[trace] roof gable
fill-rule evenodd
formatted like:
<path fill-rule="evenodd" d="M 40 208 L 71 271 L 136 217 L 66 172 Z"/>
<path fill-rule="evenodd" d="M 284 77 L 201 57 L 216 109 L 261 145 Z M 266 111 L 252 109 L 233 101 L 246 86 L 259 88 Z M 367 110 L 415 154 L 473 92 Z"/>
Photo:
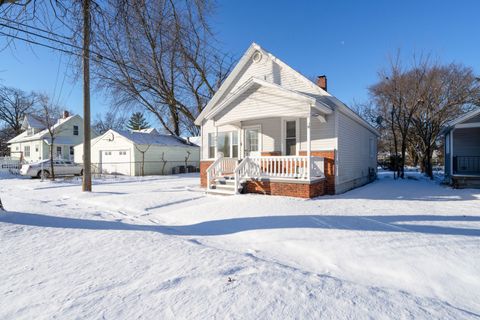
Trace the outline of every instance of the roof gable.
<path fill-rule="evenodd" d="M 448 123 L 448 127 L 453 127 L 458 124 L 468 121 L 473 118 L 480 115 L 480 107 L 477 108 L 455 119 Z"/>
<path fill-rule="evenodd" d="M 322 105 L 325 110 L 338 108 L 344 111 L 347 115 L 355 120 L 361 125 L 378 134 L 377 130 L 362 118 L 355 113 L 343 103 L 326 91 L 321 88 L 294 69 L 255 43 L 252 43 L 232 71 L 206 106 L 197 118 L 195 124 L 200 125 L 207 115 L 214 109 L 219 106 L 226 100 L 236 93 L 237 89 L 242 86 L 252 78 L 256 78 L 292 91 L 314 98 L 318 107 Z"/>

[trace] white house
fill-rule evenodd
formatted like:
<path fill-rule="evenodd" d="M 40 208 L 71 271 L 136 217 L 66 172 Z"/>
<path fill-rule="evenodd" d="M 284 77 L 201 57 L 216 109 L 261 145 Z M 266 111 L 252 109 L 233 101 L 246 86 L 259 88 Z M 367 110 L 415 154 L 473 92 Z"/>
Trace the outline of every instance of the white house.
<path fill-rule="evenodd" d="M 293 196 L 308 198 L 324 194 L 340 193 L 371 181 L 375 177 L 378 131 L 326 90 L 326 77 L 322 76 L 314 83 L 256 44 L 252 44 L 195 121 L 201 128 L 201 185 L 211 192 L 236 193 L 240 191 Z"/>
<path fill-rule="evenodd" d="M 443 131 L 444 137 L 445 157 L 445 177 L 448 182 L 457 187 L 480 187 L 480 108 L 476 108 L 470 112 L 449 122 Z"/>
<path fill-rule="evenodd" d="M 51 138 L 49 132 L 41 119 L 33 115 L 26 115 L 23 122 L 22 127 L 24 130 L 21 134 L 8 141 L 11 156 L 19 158 L 26 162 L 34 162 L 51 158 L 50 157 Z M 54 151 L 54 155 L 55 159 L 73 160 L 74 156 L 74 146 L 83 141 L 83 119 L 77 115 L 70 116 L 68 112 L 64 112 L 63 117 L 58 120 L 52 127 L 53 132 L 55 132 L 53 145 Z"/>
<path fill-rule="evenodd" d="M 148 175 L 159 175 L 184 172 L 187 171 L 191 172 L 198 168 L 199 156 L 199 147 L 179 138 L 170 135 L 160 134 L 154 129 L 147 129 L 136 131 L 123 131 L 111 129 L 91 141 L 91 160 L 94 171 L 103 173 L 129 175 L 133 176 Z M 83 163 L 83 144 L 75 146 L 75 162 L 79 163 Z"/>

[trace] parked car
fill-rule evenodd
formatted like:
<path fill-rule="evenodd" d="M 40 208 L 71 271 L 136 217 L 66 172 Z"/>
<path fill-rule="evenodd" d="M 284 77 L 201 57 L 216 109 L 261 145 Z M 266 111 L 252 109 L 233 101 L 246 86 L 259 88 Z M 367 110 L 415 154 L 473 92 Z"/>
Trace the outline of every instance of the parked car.
<path fill-rule="evenodd" d="M 50 160 L 48 159 L 39 162 L 26 164 L 22 165 L 20 170 L 20 174 L 25 176 L 38 177 L 40 178 L 42 175 L 47 178 L 49 177 L 51 173 Z M 71 161 L 61 160 L 54 160 L 54 172 L 56 176 L 64 176 L 83 175 L 83 167 L 81 164 L 77 164 Z"/>

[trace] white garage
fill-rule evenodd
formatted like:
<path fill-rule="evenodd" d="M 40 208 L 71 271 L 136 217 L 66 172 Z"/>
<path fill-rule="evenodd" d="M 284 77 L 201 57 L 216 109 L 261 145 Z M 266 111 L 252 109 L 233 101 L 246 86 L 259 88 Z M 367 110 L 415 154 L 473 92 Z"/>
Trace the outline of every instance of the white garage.
<path fill-rule="evenodd" d="M 191 172 L 198 168 L 199 158 L 199 147 L 181 138 L 178 138 L 171 135 L 160 134 L 154 129 L 148 129 L 139 131 L 128 131 L 110 130 L 91 141 L 91 152 L 92 170 L 97 173 L 127 175 L 135 176 L 146 175 L 160 175 L 183 172 Z M 83 163 L 83 144 L 75 146 L 75 162 Z"/>

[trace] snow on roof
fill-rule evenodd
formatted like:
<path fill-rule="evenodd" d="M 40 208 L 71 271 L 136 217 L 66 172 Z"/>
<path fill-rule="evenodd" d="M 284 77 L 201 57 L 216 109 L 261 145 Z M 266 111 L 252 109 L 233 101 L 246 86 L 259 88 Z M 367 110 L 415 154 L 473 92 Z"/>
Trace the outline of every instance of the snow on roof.
<path fill-rule="evenodd" d="M 163 134 L 159 134 L 156 130 L 152 133 L 136 131 L 119 130 L 115 132 L 136 144 L 145 145 L 153 145 L 176 146 L 188 146 L 187 142 L 182 142 L 181 139 L 176 137 L 172 135 Z"/>
<path fill-rule="evenodd" d="M 45 129 L 46 126 L 44 124 L 40 118 L 35 116 L 35 115 L 30 114 L 26 114 L 22 126 L 23 129 L 33 128 L 40 129 Z"/>
<path fill-rule="evenodd" d="M 131 130 L 134 132 L 146 133 L 153 134 L 159 134 L 159 132 L 154 128 L 145 128 L 147 129 L 135 130 Z"/>
<path fill-rule="evenodd" d="M 475 116 L 480 114 L 480 107 L 476 108 L 453 120 L 448 123 L 447 126 L 449 128 L 468 120 L 471 118 L 475 117 Z"/>
<path fill-rule="evenodd" d="M 200 146 L 201 142 L 201 136 L 194 136 L 190 137 L 182 137 L 182 138 L 191 143 L 197 146 Z"/>
<path fill-rule="evenodd" d="M 8 143 L 16 143 L 20 142 L 38 140 L 43 138 L 48 135 L 48 129 L 45 129 L 35 134 L 29 136 L 27 132 L 26 131 L 19 135 L 8 141 Z M 58 121 L 52 126 L 52 130 L 55 130 L 62 125 L 67 122 L 71 119 L 75 117 L 79 117 L 78 115 L 74 115 L 68 117 L 64 119 L 58 119 Z"/>

